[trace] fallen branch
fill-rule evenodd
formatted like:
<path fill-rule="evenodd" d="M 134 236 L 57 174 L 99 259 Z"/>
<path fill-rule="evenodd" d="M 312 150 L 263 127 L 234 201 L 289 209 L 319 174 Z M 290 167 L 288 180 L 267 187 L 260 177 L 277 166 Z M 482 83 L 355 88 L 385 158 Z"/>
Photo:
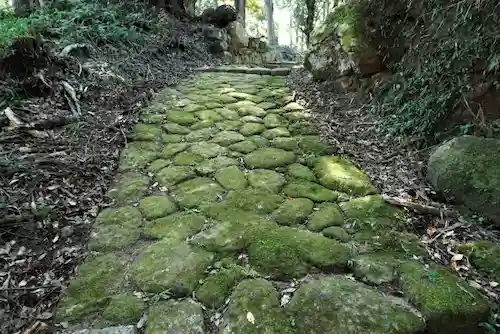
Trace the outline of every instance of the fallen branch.
<path fill-rule="evenodd" d="M 458 216 L 457 212 L 452 210 L 446 209 L 441 208 L 433 206 L 416 203 L 399 198 L 391 197 L 387 195 L 382 195 L 382 198 L 387 202 L 394 205 L 410 209 L 419 214 L 430 214 L 435 216 L 444 217 L 448 217 L 452 218 Z"/>
<path fill-rule="evenodd" d="M 79 49 L 83 49 L 86 52 L 88 52 L 89 46 L 85 44 L 82 44 L 78 43 L 76 44 L 72 44 L 65 47 L 56 55 L 59 57 L 66 57 L 75 50 Z"/>
<path fill-rule="evenodd" d="M 67 100 L 71 110 L 74 116 L 77 117 L 81 115 L 81 110 L 79 102 L 76 96 L 76 94 L 75 90 L 69 83 L 65 81 L 61 81 L 61 85 L 62 85 L 65 91 L 65 96 Z"/>

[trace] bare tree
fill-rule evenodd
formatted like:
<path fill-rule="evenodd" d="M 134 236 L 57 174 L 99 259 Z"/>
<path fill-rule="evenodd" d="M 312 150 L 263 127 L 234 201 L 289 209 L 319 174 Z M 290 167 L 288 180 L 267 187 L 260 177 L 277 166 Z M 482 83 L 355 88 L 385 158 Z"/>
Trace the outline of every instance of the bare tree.
<path fill-rule="evenodd" d="M 273 45 L 277 44 L 274 27 L 273 10 L 274 12 L 273 0 L 265 0 L 265 4 L 266 14 L 267 24 L 268 36 L 269 44 Z"/>

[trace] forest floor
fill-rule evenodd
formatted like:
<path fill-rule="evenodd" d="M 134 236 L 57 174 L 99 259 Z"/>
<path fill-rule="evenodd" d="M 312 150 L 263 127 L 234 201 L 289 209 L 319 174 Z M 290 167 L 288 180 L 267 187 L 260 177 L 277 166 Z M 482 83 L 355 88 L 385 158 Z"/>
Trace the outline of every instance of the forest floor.
<path fill-rule="evenodd" d="M 360 169 L 342 157 L 339 147 L 323 140 L 310 111 L 296 101 L 281 76 L 224 72 L 242 72 L 225 67 L 223 72 L 203 73 L 162 91 L 145 110 L 129 135 L 130 140 L 120 156 L 116 178 L 105 196 L 105 208 L 98 215 L 88 244 L 90 255 L 81 266 L 59 303 L 55 322 L 70 330 L 107 327 L 125 332 L 137 329 L 151 333 L 179 332 L 186 333 L 241 333 L 258 332 L 295 333 L 422 332 L 478 332 L 478 326 L 490 315 L 490 301 L 443 265 L 437 264 L 429 258 L 429 248 L 414 234 L 414 219 L 402 210 L 385 202 L 379 194 L 381 189 Z"/>

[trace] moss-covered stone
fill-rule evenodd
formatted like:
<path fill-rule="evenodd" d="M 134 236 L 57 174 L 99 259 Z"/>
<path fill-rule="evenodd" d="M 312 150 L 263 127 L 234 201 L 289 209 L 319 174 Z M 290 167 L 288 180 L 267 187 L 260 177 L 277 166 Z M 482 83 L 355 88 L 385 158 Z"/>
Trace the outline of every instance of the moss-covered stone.
<path fill-rule="evenodd" d="M 176 123 L 166 123 L 161 126 L 167 131 L 168 134 L 175 134 L 184 135 L 190 133 L 190 129 L 184 126 L 180 125 Z"/>
<path fill-rule="evenodd" d="M 191 180 L 185 181 L 177 185 L 173 191 L 173 194 L 181 207 L 187 208 L 191 208 L 216 202 L 221 198 L 224 193 L 224 189 L 217 183 L 211 179 L 207 178 L 196 178 Z"/>
<path fill-rule="evenodd" d="M 250 263 L 261 273 L 277 279 L 290 279 L 300 277 L 306 274 L 312 265 L 322 268 L 330 268 L 334 267 L 344 269 L 351 256 L 351 252 L 346 246 L 339 244 L 332 240 L 311 232 L 288 227 L 281 227 L 273 229 L 268 229 L 254 233 L 252 241 L 248 248 L 248 252 Z"/>
<path fill-rule="evenodd" d="M 252 187 L 261 189 L 276 193 L 278 193 L 286 182 L 284 176 L 274 171 L 265 169 L 256 169 L 258 170 L 253 170 L 248 173 L 248 181 Z"/>
<path fill-rule="evenodd" d="M 282 204 L 274 211 L 272 215 L 274 220 L 281 225 L 294 225 L 303 223 L 307 218 L 312 211 L 315 204 L 310 200 L 305 198 L 297 198 L 295 199 L 291 199 L 286 201 Z"/>
<path fill-rule="evenodd" d="M 203 312 L 201 305 L 191 300 L 183 300 L 181 301 L 170 300 L 166 301 L 162 301 L 156 304 L 152 305 L 149 311 L 147 330 L 148 333 L 172 333 L 195 334 L 204 334 L 205 330 Z"/>
<path fill-rule="evenodd" d="M 288 167 L 288 174 L 291 178 L 296 179 L 300 179 L 308 181 L 315 181 L 315 177 L 313 172 L 307 167 L 303 165 L 298 163 L 293 163 L 295 164 L 290 164 Z"/>
<path fill-rule="evenodd" d="M 237 110 L 239 112 L 240 109 L 245 108 L 256 105 L 254 102 L 250 101 L 240 101 L 226 105 L 226 107 L 233 110 Z M 241 113 L 239 114 L 243 116 Z M 248 114 L 247 112 L 246 114 Z"/>
<path fill-rule="evenodd" d="M 297 333 L 323 333 L 327 334 L 346 333 L 364 333 L 383 334 L 387 333 L 402 334 L 420 333 L 426 328 L 424 320 L 404 301 L 389 297 L 370 289 L 364 285 L 346 278 L 335 277 L 324 277 L 301 286 L 294 294 L 287 308 L 295 321 Z"/>
<path fill-rule="evenodd" d="M 264 125 L 259 123 L 246 123 L 241 127 L 240 132 L 241 134 L 245 136 L 249 136 L 258 134 L 262 132 L 266 129 Z"/>
<path fill-rule="evenodd" d="M 318 156 L 335 154 L 336 150 L 333 146 L 320 140 L 317 136 L 301 136 L 298 140 L 299 145 L 301 150 L 306 154 L 312 154 Z"/>
<path fill-rule="evenodd" d="M 228 146 L 235 143 L 245 140 L 245 137 L 241 134 L 237 132 L 231 131 L 220 131 L 212 140 L 212 142 L 216 143 L 223 146 Z"/>
<path fill-rule="evenodd" d="M 132 323 L 136 323 L 141 317 L 145 308 L 145 303 L 140 299 L 134 296 L 130 295 L 121 294 L 113 297 L 102 313 L 103 318 L 112 325 L 118 325 Z"/>
<path fill-rule="evenodd" d="M 232 266 L 228 268 L 222 268 L 216 273 L 208 277 L 198 289 L 196 292 L 196 298 L 206 306 L 212 308 L 220 308 L 231 293 L 234 286 L 245 277 L 245 273 L 244 268 L 237 266 Z"/>
<path fill-rule="evenodd" d="M 98 216 L 87 247 L 91 250 L 102 251 L 108 251 L 120 249 L 133 245 L 139 238 L 140 234 L 139 227 L 141 223 L 141 214 L 134 206 L 126 206 L 118 208 L 108 208 L 103 210 Z"/>
<path fill-rule="evenodd" d="M 344 229 L 338 226 L 332 226 L 325 228 L 322 232 L 322 234 L 326 237 L 328 237 L 342 242 L 346 242 L 350 241 L 351 237 Z"/>
<path fill-rule="evenodd" d="M 224 117 L 214 110 L 202 110 L 195 113 L 198 118 L 203 121 L 219 122 L 220 121 L 224 120 Z"/>
<path fill-rule="evenodd" d="M 165 187 L 169 187 L 181 182 L 194 178 L 196 174 L 193 168 L 188 166 L 170 166 L 161 170 L 156 174 L 155 178 L 157 182 L 161 185 Z"/>
<path fill-rule="evenodd" d="M 212 159 L 206 160 L 200 163 L 196 167 L 196 171 L 201 175 L 210 175 L 214 173 L 222 168 L 229 166 L 234 166 L 238 165 L 238 161 L 233 158 L 224 156 L 220 156 Z"/>
<path fill-rule="evenodd" d="M 138 200 L 143 197 L 146 191 L 149 186 L 150 181 L 148 177 L 142 174 L 130 172 L 119 177 L 118 182 L 108 191 L 107 196 L 118 203 L 122 203 L 133 202 Z"/>
<path fill-rule="evenodd" d="M 246 155 L 244 158 L 245 163 L 251 168 L 260 168 L 269 169 L 273 168 L 287 165 L 293 163 L 296 159 L 295 155 L 291 152 L 279 149 L 273 148 L 261 148 Z"/>
<path fill-rule="evenodd" d="M 123 149 L 120 155 L 119 164 L 119 169 L 123 171 L 133 169 L 140 169 L 144 168 L 147 164 L 155 159 L 159 156 L 160 152 L 160 148 L 158 144 L 153 142 L 138 141 L 130 143 L 127 147 Z"/>
<path fill-rule="evenodd" d="M 406 226 L 406 216 L 402 210 L 395 206 L 391 205 L 386 202 L 378 195 L 371 195 L 358 198 L 345 202 L 339 204 L 345 215 L 345 221 L 346 225 L 344 227 L 351 231 L 376 231 L 394 229 L 404 230 Z"/>
<path fill-rule="evenodd" d="M 229 120 L 238 120 L 240 117 L 237 111 L 228 109 L 226 108 L 219 108 L 221 109 L 216 109 L 217 112 L 226 119 Z"/>
<path fill-rule="evenodd" d="M 150 219 L 160 218 L 177 211 L 177 207 L 175 203 L 169 197 L 165 196 L 154 195 L 144 198 L 139 201 L 139 208 L 145 218 Z"/>
<path fill-rule="evenodd" d="M 225 155 L 227 153 L 227 149 L 224 147 L 214 143 L 205 142 L 202 142 L 194 144 L 189 148 L 189 152 L 202 157 L 205 159 L 213 158 L 221 155 Z"/>
<path fill-rule="evenodd" d="M 145 235 L 159 239 L 166 238 L 178 240 L 183 240 L 197 233 L 202 229 L 206 222 L 206 218 L 202 215 L 191 213 L 176 213 L 165 217 L 161 218 L 147 223 L 143 231 Z"/>
<path fill-rule="evenodd" d="M 393 282 L 397 277 L 396 269 L 400 262 L 399 257 L 392 254 L 371 253 L 373 254 L 360 255 L 352 259 L 352 266 L 355 277 L 366 283 L 373 285 L 378 285 Z"/>
<path fill-rule="evenodd" d="M 270 144 L 269 140 L 263 137 L 258 135 L 254 135 L 247 138 L 247 139 L 251 141 L 259 148 L 261 148 L 268 147 Z"/>
<path fill-rule="evenodd" d="M 275 128 L 269 129 L 263 132 L 262 135 L 265 138 L 270 140 L 279 137 L 290 137 L 291 135 L 288 129 L 284 127 L 277 127 Z"/>
<path fill-rule="evenodd" d="M 246 140 L 241 142 L 230 145 L 229 148 L 230 149 L 237 152 L 245 154 L 252 152 L 257 149 L 257 145 L 251 141 L 250 140 Z"/>
<path fill-rule="evenodd" d="M 223 131 L 237 131 L 241 127 L 242 123 L 241 121 L 233 120 L 225 120 L 227 121 L 219 122 L 215 124 L 217 129 Z"/>
<path fill-rule="evenodd" d="M 293 137 L 278 137 L 271 140 L 271 145 L 274 147 L 285 150 L 292 151 L 296 151 L 299 149 L 298 142 L 297 138 Z"/>
<path fill-rule="evenodd" d="M 168 158 L 172 157 L 181 152 L 182 152 L 187 149 L 190 145 L 186 143 L 171 143 L 173 144 L 168 144 L 164 147 L 163 152 L 163 157 Z"/>
<path fill-rule="evenodd" d="M 234 190 L 243 189 L 247 187 L 248 183 L 245 173 L 241 171 L 238 167 L 234 166 L 229 166 L 219 169 L 215 174 L 215 179 L 224 187 L 228 189 Z"/>
<path fill-rule="evenodd" d="M 197 104 L 189 104 L 185 106 L 184 105 L 183 110 L 184 112 L 189 113 L 195 112 L 201 110 L 205 108 L 201 105 Z"/>
<path fill-rule="evenodd" d="M 208 101 L 202 104 L 208 109 L 217 109 L 221 108 L 222 110 L 223 105 L 220 103 L 212 101 Z M 218 112 L 220 111 L 218 110 L 217 110 Z"/>
<path fill-rule="evenodd" d="M 343 217 L 339 209 L 338 205 L 331 203 L 323 203 L 318 206 L 316 211 L 312 213 L 307 224 L 307 228 L 312 231 L 319 232 L 328 227 L 333 226 L 342 226 L 344 221 Z"/>
<path fill-rule="evenodd" d="M 81 320 L 90 315 L 101 310 L 103 306 L 108 302 L 113 295 L 119 293 L 121 284 L 122 274 L 126 263 L 114 255 L 110 254 L 105 254 L 88 260 L 78 268 L 76 276 L 70 283 L 67 290 L 63 295 L 56 312 L 56 322 L 64 321 L 75 322 Z"/>
<path fill-rule="evenodd" d="M 157 159 L 153 161 L 149 164 L 148 170 L 151 172 L 155 173 L 164 168 L 170 165 L 172 163 L 168 160 L 164 159 Z"/>
<path fill-rule="evenodd" d="M 155 124 L 149 124 L 139 123 L 134 126 L 134 127 L 131 134 L 131 138 L 138 141 L 158 141 L 159 137 L 161 139 L 162 131 L 161 127 Z"/>
<path fill-rule="evenodd" d="M 253 334 L 270 333 L 290 334 L 294 333 L 292 320 L 287 318 L 285 314 L 281 312 L 279 304 L 279 297 L 277 292 L 274 288 L 271 283 L 263 279 L 248 279 L 240 282 L 236 287 L 231 295 L 228 312 L 225 314 L 224 319 L 222 334 L 241 333 Z"/>
<path fill-rule="evenodd" d="M 259 117 L 250 115 L 246 115 L 248 116 L 241 117 L 241 121 L 247 123 L 264 123 L 263 119 Z"/>
<path fill-rule="evenodd" d="M 253 188 L 248 188 L 243 190 L 236 190 L 230 191 L 225 200 L 224 204 L 231 208 L 263 214 L 267 214 L 273 212 L 285 199 L 281 196 L 261 189 Z"/>
<path fill-rule="evenodd" d="M 285 195 L 289 196 L 293 198 L 307 198 L 315 202 L 326 202 L 335 201 L 337 198 L 337 193 L 322 186 L 316 183 L 310 182 L 303 180 L 298 180 L 290 182 L 286 185 L 283 191 Z"/>
<path fill-rule="evenodd" d="M 214 255 L 201 249 L 189 246 L 179 241 L 172 240 L 167 238 L 148 246 L 140 252 L 138 259 L 130 266 L 130 277 L 141 290 L 146 292 L 157 293 L 168 290 L 175 296 L 186 296 L 192 293 L 198 285 L 198 281 L 203 278 L 205 269 L 213 263 Z"/>
<path fill-rule="evenodd" d="M 480 333 L 478 323 L 487 320 L 490 312 L 490 304 L 476 289 L 472 288 L 446 268 L 434 265 L 427 269 L 422 264 L 414 262 L 407 262 L 399 266 L 399 283 L 405 295 L 412 300 L 421 313 L 426 317 L 429 331 L 433 333 Z"/>
<path fill-rule="evenodd" d="M 465 205 L 472 210 L 478 212 L 500 225 L 500 139 L 486 138 L 471 136 L 460 136 L 445 143 L 433 152 L 429 159 L 427 178 L 434 187 L 443 195 Z"/>
<path fill-rule="evenodd" d="M 296 122 L 291 124 L 288 128 L 291 133 L 293 136 L 304 135 L 316 135 L 318 134 L 318 130 L 309 122 Z"/>
<path fill-rule="evenodd" d="M 282 110 L 287 112 L 296 111 L 300 111 L 305 109 L 304 107 L 299 104 L 295 102 L 291 102 L 285 105 L 285 106 L 281 108 Z"/>
<path fill-rule="evenodd" d="M 272 109 L 277 107 L 277 104 L 273 102 L 266 101 L 258 104 L 257 106 L 265 110 Z"/>
<path fill-rule="evenodd" d="M 167 120 L 171 122 L 176 123 L 180 125 L 187 126 L 191 125 L 197 122 L 198 120 L 193 114 L 182 111 L 169 111 L 166 115 Z"/>
<path fill-rule="evenodd" d="M 162 138 L 164 143 L 168 144 L 171 143 L 178 143 L 182 142 L 183 138 L 183 136 L 176 134 L 164 134 Z"/>
<path fill-rule="evenodd" d="M 186 142 L 201 142 L 206 141 L 210 139 L 217 133 L 218 129 L 215 127 L 206 127 L 196 130 L 194 130 L 190 133 L 188 134 L 184 137 Z"/>
<path fill-rule="evenodd" d="M 468 244 L 459 245 L 458 249 L 462 252 L 468 255 L 470 262 L 478 269 L 491 277 L 496 281 L 500 281 L 500 264 L 498 260 L 500 257 L 500 246 L 496 243 L 489 241 L 484 240 L 482 241 L 478 241 L 467 243 Z"/>
<path fill-rule="evenodd" d="M 203 157 L 197 154 L 193 153 L 189 151 L 185 151 L 177 154 L 174 158 L 174 164 L 178 165 L 179 166 L 191 166 L 196 165 L 201 162 L 205 160 L 204 159 Z"/>
<path fill-rule="evenodd" d="M 349 161 L 341 157 L 335 156 L 325 156 L 317 159 L 314 166 L 314 170 L 320 184 L 330 189 L 350 194 L 365 195 L 373 194 L 377 192 L 376 188 L 372 184 L 368 176 Z"/>
<path fill-rule="evenodd" d="M 263 120 L 264 121 L 264 125 L 268 128 L 282 127 L 287 125 L 287 123 L 285 119 L 281 116 L 276 114 L 269 114 L 265 116 Z"/>

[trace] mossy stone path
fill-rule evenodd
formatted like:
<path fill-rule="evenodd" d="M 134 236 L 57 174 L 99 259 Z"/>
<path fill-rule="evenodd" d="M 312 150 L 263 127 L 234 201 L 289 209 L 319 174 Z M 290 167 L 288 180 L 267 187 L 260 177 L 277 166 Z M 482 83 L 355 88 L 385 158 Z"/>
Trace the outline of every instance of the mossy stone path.
<path fill-rule="evenodd" d="M 57 307 L 56 321 L 69 323 L 69 329 L 129 328 L 140 322 L 148 333 L 337 333 L 465 333 L 480 333 L 478 323 L 487 319 L 491 308 L 487 300 L 444 267 L 422 265 L 420 259 L 427 254 L 407 228 L 405 213 L 385 203 L 368 177 L 350 161 L 336 154 L 336 149 L 320 139 L 310 119 L 310 112 L 292 100 L 281 76 L 207 71 L 174 87 L 165 89 L 143 113 L 120 157 L 118 174 L 108 194 L 111 205 L 98 215 L 89 244 L 90 256 L 79 268 Z"/>

